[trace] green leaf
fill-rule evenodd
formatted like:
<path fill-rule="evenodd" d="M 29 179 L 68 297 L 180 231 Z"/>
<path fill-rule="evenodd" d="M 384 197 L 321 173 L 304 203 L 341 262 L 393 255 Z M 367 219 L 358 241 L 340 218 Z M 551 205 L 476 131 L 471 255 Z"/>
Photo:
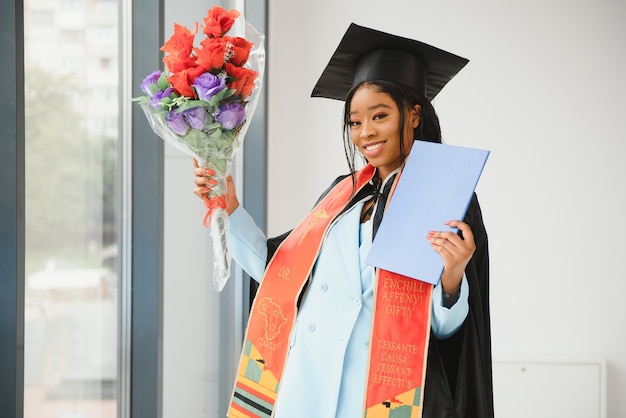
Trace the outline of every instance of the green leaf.
<path fill-rule="evenodd" d="M 221 129 L 221 125 L 219 123 L 215 122 L 206 126 L 205 132 L 206 131 L 208 131 L 217 129 Z"/>
<path fill-rule="evenodd" d="M 189 131 L 189 133 L 181 138 L 190 148 L 193 152 L 197 154 L 201 152 L 205 148 L 206 144 L 205 143 L 206 137 L 204 133 L 195 129 L 193 129 Z"/>
<path fill-rule="evenodd" d="M 209 105 L 215 108 L 218 107 L 219 103 L 223 100 L 231 96 L 237 91 L 233 89 L 224 89 L 211 98 L 209 102 Z"/>
<path fill-rule="evenodd" d="M 214 139 L 214 143 L 218 144 L 219 137 L 220 139 L 222 135 L 222 131 L 219 127 L 209 134 L 210 139 L 211 138 Z"/>
<path fill-rule="evenodd" d="M 233 142 L 233 131 L 224 131 L 223 134 L 224 134 L 224 138 L 228 140 L 229 142 Z"/>
<path fill-rule="evenodd" d="M 214 167 L 215 167 L 216 171 L 223 172 L 225 172 L 227 167 L 227 161 L 223 159 L 210 156 L 208 159 L 210 165 Z"/>
<path fill-rule="evenodd" d="M 201 100 L 188 100 L 183 103 L 179 105 L 178 112 L 181 112 L 188 109 L 196 107 L 206 107 L 206 102 Z"/>
<path fill-rule="evenodd" d="M 133 98 L 130 101 L 137 102 L 140 104 L 148 104 L 150 101 L 150 97 L 148 96 L 141 96 Z"/>
<path fill-rule="evenodd" d="M 165 72 L 162 72 L 157 82 L 158 89 L 163 91 L 165 90 L 172 85 L 167 81 L 167 76 Z"/>

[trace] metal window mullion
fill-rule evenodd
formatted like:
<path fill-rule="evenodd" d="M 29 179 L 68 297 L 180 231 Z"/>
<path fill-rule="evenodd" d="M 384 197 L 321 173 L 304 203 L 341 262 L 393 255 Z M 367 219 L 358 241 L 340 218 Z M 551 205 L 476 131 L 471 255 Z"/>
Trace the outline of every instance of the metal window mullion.
<path fill-rule="evenodd" d="M 122 237 L 124 247 L 121 252 L 125 258 L 121 269 L 124 295 L 121 295 L 120 313 L 123 317 L 120 323 L 120 378 L 126 379 L 117 391 L 121 401 L 119 414 L 121 418 L 162 418 L 163 276 L 163 142 L 156 138 L 138 105 L 123 106 L 125 126 L 123 139 L 125 154 L 122 158 L 122 186 L 126 188 L 122 193 L 124 200 L 122 218 L 123 226 Z M 139 86 L 144 77 L 162 66 L 160 48 L 163 43 L 164 0 L 134 0 L 121 11 L 127 15 L 122 20 L 125 32 L 124 61 L 122 77 L 124 86 L 123 102 L 141 94 Z"/>
<path fill-rule="evenodd" d="M 119 40 L 120 66 L 120 101 L 119 134 L 120 141 L 118 151 L 119 160 L 118 183 L 119 187 L 118 226 L 119 230 L 118 241 L 118 343 L 117 386 L 117 418 L 131 418 L 131 377 L 132 305 L 131 301 L 132 283 L 132 194 L 132 103 L 129 99 L 132 95 L 132 17 L 132 1 L 122 2 L 119 8 L 120 33 Z"/>
<path fill-rule="evenodd" d="M 24 403 L 24 359 L 25 247 L 24 236 L 25 230 L 24 205 L 25 201 L 24 92 L 24 12 L 23 1 L 18 0 L 4 5 L 0 20 L 0 52 L 3 58 L 0 62 L 0 88 L 3 93 L 3 99 L 0 104 L 0 266 L 0 409 L 2 416 L 19 418 L 23 417 Z"/>

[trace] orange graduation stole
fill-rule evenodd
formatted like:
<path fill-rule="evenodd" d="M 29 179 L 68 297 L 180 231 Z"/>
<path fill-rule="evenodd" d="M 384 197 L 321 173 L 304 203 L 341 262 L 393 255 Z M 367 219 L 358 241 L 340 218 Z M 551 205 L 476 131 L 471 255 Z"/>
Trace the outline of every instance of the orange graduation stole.
<path fill-rule="evenodd" d="M 269 263 L 251 309 L 249 321 L 228 416 L 232 418 L 272 417 L 282 375 L 287 358 L 290 335 L 297 315 L 297 302 L 313 267 L 327 230 L 335 217 L 340 214 L 352 196 L 352 182 L 348 176 L 335 186 L 281 244 Z M 364 411 L 364 418 L 397 417 L 421 418 L 427 349 L 429 341 L 432 285 L 387 271 L 376 269 L 373 317 Z M 368 164 L 356 173 L 357 190 L 361 189 L 374 176 L 375 168 Z"/>

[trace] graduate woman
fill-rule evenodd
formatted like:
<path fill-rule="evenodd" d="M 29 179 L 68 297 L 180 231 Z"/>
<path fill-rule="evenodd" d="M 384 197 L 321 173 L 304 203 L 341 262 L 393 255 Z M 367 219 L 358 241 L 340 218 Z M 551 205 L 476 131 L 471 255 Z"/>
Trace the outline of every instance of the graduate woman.
<path fill-rule="evenodd" d="M 448 225 L 458 229 L 458 234 L 442 228 L 423 237 L 441 257 L 444 267 L 439 283 L 435 286 L 371 267 L 364 262 L 405 161 L 415 140 L 441 143 L 440 123 L 430 101 L 465 64 L 468 60 L 419 42 L 352 24 L 347 31 L 313 91 L 313 96 L 344 100 L 344 141 L 350 174 L 341 176 L 323 193 L 315 207 L 290 233 L 268 240 L 239 203 L 231 180 L 227 199 L 231 236 L 231 253 L 239 265 L 260 284 L 251 312 L 229 413 L 230 417 L 326 418 L 393 417 L 493 417 L 487 237 L 475 194 L 463 220 L 450 219 Z M 196 166 L 195 193 L 202 199 L 210 186 L 208 173 Z M 362 156 L 366 164 L 360 169 L 354 160 Z"/>

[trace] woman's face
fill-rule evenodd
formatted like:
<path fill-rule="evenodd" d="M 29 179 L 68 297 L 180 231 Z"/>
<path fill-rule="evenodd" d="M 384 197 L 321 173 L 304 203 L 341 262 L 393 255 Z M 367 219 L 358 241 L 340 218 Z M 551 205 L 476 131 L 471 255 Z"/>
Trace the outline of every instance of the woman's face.
<path fill-rule="evenodd" d="M 377 91 L 371 86 L 366 85 L 359 88 L 355 93 L 350 104 L 350 133 L 352 142 L 364 156 L 370 164 L 378 168 L 379 174 L 383 179 L 402 164 L 403 160 L 410 151 L 413 141 L 413 132 L 420 122 L 419 112 L 420 106 L 403 109 L 405 113 L 404 136 L 404 144 L 405 156 L 400 155 L 400 110 L 389 94 Z"/>

